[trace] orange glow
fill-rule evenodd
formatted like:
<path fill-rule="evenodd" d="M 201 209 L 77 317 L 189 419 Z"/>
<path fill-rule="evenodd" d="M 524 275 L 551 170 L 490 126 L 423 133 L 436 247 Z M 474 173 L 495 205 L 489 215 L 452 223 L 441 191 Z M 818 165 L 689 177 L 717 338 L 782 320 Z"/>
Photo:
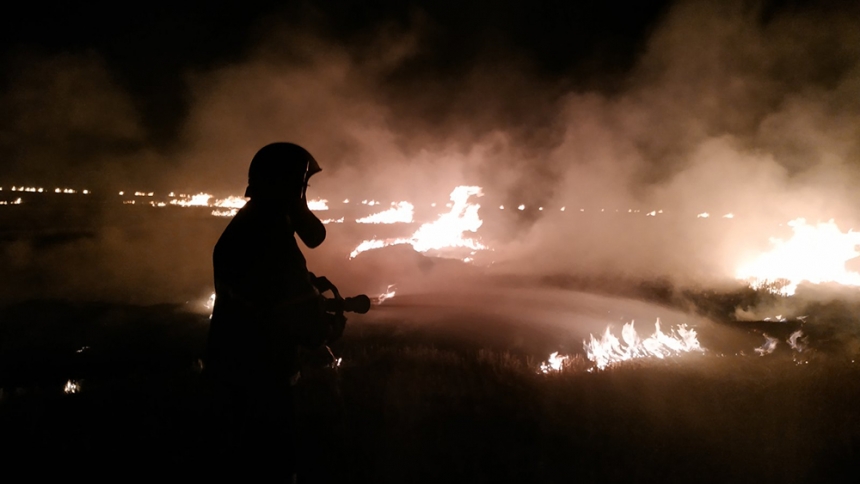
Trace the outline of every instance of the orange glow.
<path fill-rule="evenodd" d="M 176 205 L 182 207 L 206 207 L 210 206 L 209 201 L 212 197 L 212 195 L 203 193 L 199 193 L 189 198 L 184 198 L 174 199 L 170 201 L 170 205 Z"/>
<path fill-rule="evenodd" d="M 473 186 L 459 186 L 452 191 L 450 198 L 453 203 L 450 211 L 442 215 L 434 222 L 422 225 L 412 236 L 412 245 L 418 252 L 425 252 L 432 249 L 439 249 L 457 247 L 464 247 L 476 250 L 487 248 L 471 238 L 464 238 L 462 233 L 467 232 L 476 233 L 483 223 L 477 213 L 481 205 L 468 203 L 469 198 L 473 196 L 483 196 L 482 188 Z"/>
<path fill-rule="evenodd" d="M 243 197 L 234 196 L 230 196 L 225 199 L 219 199 L 214 202 L 214 207 L 226 208 L 241 209 L 246 203 L 246 199 Z"/>
<path fill-rule="evenodd" d="M 392 208 L 366 217 L 361 218 L 356 220 L 357 223 L 374 224 L 413 223 L 414 207 L 410 202 L 401 201 L 393 204 Z"/>
<path fill-rule="evenodd" d="M 230 217 L 235 216 L 238 211 L 238 209 L 232 208 L 233 209 L 219 210 L 212 210 L 211 215 L 218 217 Z"/>
<path fill-rule="evenodd" d="M 311 199 L 313 200 L 308 200 L 307 204 L 309 209 L 313 211 L 324 211 L 329 210 L 328 201 L 324 199 Z"/>
<path fill-rule="evenodd" d="M 394 297 L 396 293 L 396 289 L 395 284 L 389 284 L 385 292 L 376 297 L 376 304 L 380 304 L 385 301 Z"/>
<path fill-rule="evenodd" d="M 565 364 L 569 357 L 565 355 L 560 355 L 557 351 L 551 354 L 546 362 L 541 363 L 540 367 L 540 371 L 543 373 L 558 372 L 564 370 Z"/>
<path fill-rule="evenodd" d="M 454 189 L 450 196 L 451 202 L 451 210 L 447 213 L 443 214 L 434 222 L 423 224 L 411 237 L 380 240 L 378 239 L 365 240 L 351 252 L 350 259 L 365 251 L 393 245 L 410 244 L 418 252 L 455 248 L 468 248 L 475 251 L 487 248 L 471 238 L 463 237 L 464 231 L 476 232 L 483 222 L 478 215 L 480 205 L 467 202 L 471 196 L 483 196 L 482 188 L 474 186 L 459 186 Z"/>
<path fill-rule="evenodd" d="M 361 253 L 370 250 L 382 248 L 387 246 L 405 244 L 411 243 L 411 239 L 405 238 L 398 238 L 396 239 L 392 239 L 380 240 L 376 239 L 366 240 L 360 243 L 350 254 L 350 259 L 354 258 Z"/>
<path fill-rule="evenodd" d="M 788 240 L 770 238 L 773 249 L 741 264 L 736 271 L 736 278 L 749 281 L 754 288 L 763 287 L 770 283 L 781 280 L 788 281 L 787 285 L 775 291 L 787 296 L 793 295 L 799 283 L 806 281 L 816 284 L 830 282 L 851 286 L 860 286 L 860 274 L 846 269 L 846 262 L 860 256 L 857 247 L 860 243 L 860 233 L 851 231 L 842 232 L 833 220 L 815 225 L 807 224 L 804 218 L 798 218 L 787 223 L 793 229 L 793 236 Z"/>

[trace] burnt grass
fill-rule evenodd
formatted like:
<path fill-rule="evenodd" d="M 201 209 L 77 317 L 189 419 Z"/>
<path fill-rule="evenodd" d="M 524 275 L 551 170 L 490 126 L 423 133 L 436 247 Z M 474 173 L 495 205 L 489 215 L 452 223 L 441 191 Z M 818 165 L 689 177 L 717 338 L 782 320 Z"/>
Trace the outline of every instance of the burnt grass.
<path fill-rule="evenodd" d="M 765 357 L 694 355 L 665 360 L 641 360 L 589 373 L 590 363 L 578 355 L 561 373 L 541 374 L 537 370 L 543 356 L 434 335 L 422 328 L 406 324 L 353 324 L 333 350 L 344 359 L 338 370 L 310 369 L 296 388 L 303 482 L 556 482 L 856 482 L 860 474 L 860 366 L 849 344 L 797 355 L 785 350 Z M 5 470 L 123 478 L 146 472 L 198 477 L 207 471 L 206 458 L 220 442 L 212 417 L 209 391 L 198 366 L 209 319 L 176 306 L 135 306 L 55 301 L 35 301 L 0 307 L 0 439 Z M 771 297 L 757 292 L 685 294 L 659 286 L 643 288 L 638 296 L 677 305 L 696 303 L 700 311 L 737 325 L 728 315 L 741 299 Z M 836 300 L 817 307 L 820 328 L 857 326 L 857 306 Z M 66 394 L 62 389 L 70 378 L 80 385 L 80 393 Z M 821 339 L 839 339 L 823 328 L 818 334 Z"/>

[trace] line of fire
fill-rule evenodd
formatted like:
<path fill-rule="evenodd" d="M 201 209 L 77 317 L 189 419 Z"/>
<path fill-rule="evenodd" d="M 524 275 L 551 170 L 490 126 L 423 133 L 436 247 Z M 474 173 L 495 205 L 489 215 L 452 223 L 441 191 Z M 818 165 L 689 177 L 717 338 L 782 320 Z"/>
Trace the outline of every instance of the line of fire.
<path fill-rule="evenodd" d="M 405 200 L 385 202 L 371 199 L 355 200 L 310 199 L 307 204 L 311 210 L 323 214 L 322 223 L 329 224 L 399 225 L 404 227 L 398 235 L 363 239 L 344 258 L 351 261 L 366 252 L 397 246 L 409 246 L 416 252 L 434 258 L 460 260 L 463 264 L 488 267 L 495 263 L 496 249 L 481 240 L 482 215 L 490 212 L 537 210 L 541 212 L 557 211 L 575 221 L 575 217 L 584 215 L 587 209 L 570 207 L 482 206 L 483 189 L 478 186 L 457 186 L 452 189 L 447 200 L 427 204 L 421 211 L 426 222 L 417 221 L 415 203 Z M 766 291 L 782 298 L 791 298 L 800 284 L 860 287 L 860 274 L 846 266 L 859 256 L 860 233 L 840 228 L 834 219 L 810 223 L 801 217 L 784 222 L 791 231 L 789 238 L 769 237 L 769 249 L 737 260 L 734 277 L 752 289 Z M 620 328 L 610 324 L 601 332 L 582 341 L 582 354 L 592 363 L 588 371 L 601 370 L 630 360 L 652 358 L 663 359 L 691 353 L 708 354 L 709 350 L 698 341 L 696 330 L 684 322 L 667 329 L 656 315 L 655 321 L 623 321 Z M 134 207 L 166 209 L 190 209 L 216 217 L 232 217 L 247 203 L 244 197 L 232 195 L 219 198 L 207 193 L 188 194 L 171 192 L 165 196 L 149 191 L 121 191 L 103 199 L 111 203 Z M 42 202 L 44 197 L 58 196 L 98 197 L 88 189 L 13 186 L 0 189 L 0 204 L 11 210 Z M 763 332 L 764 343 L 753 350 L 756 355 L 768 355 L 781 343 L 798 353 L 805 350 L 803 329 L 797 328 L 783 342 Z M 665 215 L 662 209 L 627 208 L 591 210 L 595 214 L 658 218 Z M 567 368 L 571 355 L 555 351 L 536 370 L 543 373 L 559 372 Z M 375 305 L 396 303 L 396 280 L 375 298 Z M 707 211 L 689 215 L 691 223 L 705 223 L 711 216 Z M 730 221 L 744 214 L 740 212 L 713 216 L 714 220 Z M 64 388 L 67 393 L 79 392 L 80 386 L 70 380 Z M 776 315 L 763 320 L 788 321 L 783 315 Z M 789 318 L 802 322 L 806 315 L 795 314 Z M 211 309 L 214 294 L 202 304 Z M 653 334 L 646 328 L 653 324 Z"/>

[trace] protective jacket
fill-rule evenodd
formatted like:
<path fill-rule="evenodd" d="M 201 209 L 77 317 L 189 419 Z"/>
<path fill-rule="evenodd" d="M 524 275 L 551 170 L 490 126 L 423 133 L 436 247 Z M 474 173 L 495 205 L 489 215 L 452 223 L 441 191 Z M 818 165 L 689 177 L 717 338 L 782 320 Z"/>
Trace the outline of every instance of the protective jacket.
<path fill-rule="evenodd" d="M 293 225 L 284 211 L 267 204 L 257 203 L 252 199 L 237 213 L 216 244 L 213 256 L 216 297 L 208 339 L 206 369 L 217 378 L 230 381 L 289 378 L 298 371 L 297 346 L 305 341 L 321 340 L 319 318 L 322 311 L 319 293 L 314 286 L 303 255 L 298 246 Z"/>

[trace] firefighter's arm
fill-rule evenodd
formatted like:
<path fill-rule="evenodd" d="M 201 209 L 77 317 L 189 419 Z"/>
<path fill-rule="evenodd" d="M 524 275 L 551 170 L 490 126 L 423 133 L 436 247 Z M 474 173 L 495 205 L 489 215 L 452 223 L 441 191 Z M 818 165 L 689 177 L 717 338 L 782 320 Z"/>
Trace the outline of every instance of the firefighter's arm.
<path fill-rule="evenodd" d="M 341 298 L 340 294 L 336 286 L 327 279 L 326 277 L 322 276 L 317 277 L 314 273 L 310 272 L 309 274 L 311 283 L 319 292 L 321 295 L 327 291 L 331 291 L 333 295 L 337 298 Z"/>

